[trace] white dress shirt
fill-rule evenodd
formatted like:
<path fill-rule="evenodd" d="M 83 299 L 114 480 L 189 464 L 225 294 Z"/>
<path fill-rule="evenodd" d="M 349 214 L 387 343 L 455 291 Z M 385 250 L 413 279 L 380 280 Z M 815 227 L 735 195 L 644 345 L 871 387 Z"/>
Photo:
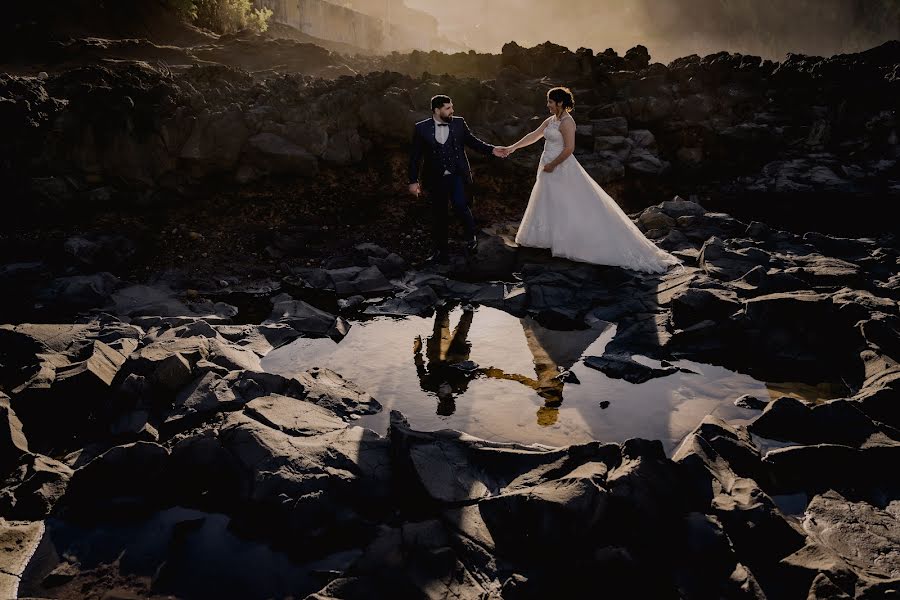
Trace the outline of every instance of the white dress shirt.
<path fill-rule="evenodd" d="M 449 136 L 449 124 L 443 122 L 437 119 L 433 119 L 435 122 L 435 138 L 438 143 L 442 145 L 446 142 Z"/>

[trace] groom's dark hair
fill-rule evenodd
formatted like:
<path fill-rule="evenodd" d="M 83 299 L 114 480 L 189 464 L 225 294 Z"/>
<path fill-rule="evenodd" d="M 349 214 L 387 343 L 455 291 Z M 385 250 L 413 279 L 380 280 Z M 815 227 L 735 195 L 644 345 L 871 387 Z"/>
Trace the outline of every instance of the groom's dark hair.
<path fill-rule="evenodd" d="M 452 102 L 451 97 L 444 95 L 436 95 L 431 98 L 431 107 L 433 111 L 442 107 L 447 104 Z"/>

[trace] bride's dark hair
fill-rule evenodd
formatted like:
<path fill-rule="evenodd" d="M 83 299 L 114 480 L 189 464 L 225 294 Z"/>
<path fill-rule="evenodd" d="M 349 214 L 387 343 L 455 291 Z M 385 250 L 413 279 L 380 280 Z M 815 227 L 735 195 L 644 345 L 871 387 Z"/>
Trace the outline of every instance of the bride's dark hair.
<path fill-rule="evenodd" d="M 547 97 L 555 102 L 560 103 L 567 112 L 571 112 L 574 108 L 575 104 L 574 100 L 574 96 L 570 89 L 566 87 L 554 87 L 547 92 Z"/>

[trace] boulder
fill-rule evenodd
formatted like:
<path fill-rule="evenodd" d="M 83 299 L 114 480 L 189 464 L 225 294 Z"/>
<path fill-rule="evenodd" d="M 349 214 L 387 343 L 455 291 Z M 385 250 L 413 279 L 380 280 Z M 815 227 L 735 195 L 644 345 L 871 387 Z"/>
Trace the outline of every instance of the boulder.
<path fill-rule="evenodd" d="M 584 360 L 585 365 L 603 372 L 608 377 L 616 379 L 623 379 L 633 384 L 643 383 L 652 379 L 668 376 L 679 371 L 676 367 L 668 366 L 657 368 L 647 366 L 636 361 L 629 354 L 615 354 L 607 353 L 602 356 L 587 356 Z"/>
<path fill-rule="evenodd" d="M 272 298 L 273 310 L 269 317 L 263 324 L 287 324 L 302 334 L 311 337 L 331 337 L 335 339 L 341 339 L 349 327 L 342 319 L 312 306 L 301 300 L 295 300 L 286 294 L 280 294 Z"/>
<path fill-rule="evenodd" d="M 281 137 L 272 133 L 260 133 L 249 138 L 244 148 L 245 160 L 257 168 L 268 172 L 281 174 L 282 173 L 309 176 L 315 175 L 318 171 L 318 162 L 315 156 L 304 149 Z"/>
<path fill-rule="evenodd" d="M 491 236 L 479 239 L 477 253 L 470 257 L 468 267 L 471 276 L 480 279 L 494 279 L 506 277 L 514 270 L 517 255 L 516 248 L 508 243 L 500 236 Z"/>
<path fill-rule="evenodd" d="M 378 315 L 408 316 L 412 315 L 421 316 L 430 313 L 439 300 L 438 296 L 430 286 L 424 286 L 402 296 L 388 299 L 381 303 L 366 307 L 365 314 Z"/>
<path fill-rule="evenodd" d="M 763 437 L 807 443 L 836 443 L 858 447 L 864 444 L 880 428 L 859 407 L 855 402 L 842 399 L 833 400 L 809 407 L 797 400 L 789 397 L 782 397 L 769 404 L 764 412 L 749 426 L 752 432 Z"/>
<path fill-rule="evenodd" d="M 306 397 L 306 388 L 298 380 L 285 378 L 275 374 L 236 370 L 223 376 L 213 370 L 202 375 L 177 395 L 171 412 L 166 416 L 164 425 L 167 432 L 186 428 L 212 416 L 220 412 L 237 410 L 256 398 L 273 394 L 282 395 L 298 399 Z"/>
<path fill-rule="evenodd" d="M 379 295 L 393 291 L 393 287 L 377 266 L 371 266 L 367 268 L 355 267 L 349 267 L 341 269 L 334 269 L 327 272 L 333 283 L 335 290 L 339 296 L 363 295 L 364 296 Z"/>
<path fill-rule="evenodd" d="M 9 519 L 42 520 L 50 516 L 58 502 L 64 495 L 73 473 L 72 469 L 61 462 L 46 456 L 35 454 L 27 457 L 4 482 L 4 489 L 0 497 L 0 511 Z"/>
<path fill-rule="evenodd" d="M 764 253 L 758 254 L 749 254 L 745 252 L 731 250 L 726 243 L 716 237 L 711 237 L 703 245 L 699 259 L 700 267 L 711 277 L 727 281 L 731 281 L 741 278 L 749 271 L 758 265 L 767 266 L 770 258 Z"/>
<path fill-rule="evenodd" d="M 95 393 L 110 386 L 121 368 L 126 361 L 127 357 L 99 340 L 94 340 L 89 356 L 84 360 L 56 370 L 56 380 L 54 385 L 78 395 L 91 393 Z"/>
<path fill-rule="evenodd" d="M 413 431 L 401 413 L 392 410 L 389 434 L 393 456 L 404 469 L 397 474 L 425 499 L 447 505 L 497 496 L 505 492 L 524 491 L 553 479 L 561 472 L 571 472 L 584 463 L 595 461 L 611 465 L 618 464 L 619 454 L 616 446 L 593 443 L 567 450 L 511 443 L 488 442 L 457 431 L 445 430 L 430 433 Z M 495 506 L 502 513 L 502 503 Z M 588 480 L 594 475 L 587 474 Z"/>
<path fill-rule="evenodd" d="M 29 453 L 27 440 L 24 434 L 21 421 L 17 417 L 11 406 L 9 397 L 0 391 L 0 477 L 5 476 L 10 470 L 21 462 Z"/>
<path fill-rule="evenodd" d="M 101 234 L 84 237 L 80 236 L 72 236 L 64 241 L 64 250 L 83 266 L 98 268 L 120 267 L 132 259 L 137 250 L 136 244 L 127 237 L 117 234 Z"/>
<path fill-rule="evenodd" d="M 61 503 L 67 508 L 83 514 L 98 515 L 111 508 L 124 502 L 140 505 L 165 497 L 169 490 L 164 483 L 169 450 L 158 444 L 150 442 L 135 442 L 111 448 L 74 471 Z"/>
<path fill-rule="evenodd" d="M 68 310 L 75 309 L 101 308 L 107 305 L 108 301 L 119 284 L 119 279 L 107 271 L 90 275 L 74 275 L 55 279 L 49 286 L 38 294 L 40 300 L 52 306 L 64 308 Z"/>
<path fill-rule="evenodd" d="M 346 423 L 329 410 L 302 400 L 276 394 L 272 394 L 249 401 L 245 408 L 245 414 L 257 420 L 271 428 L 296 436 L 304 436 L 317 435 L 345 428 Z"/>
<path fill-rule="evenodd" d="M 864 276 L 859 266 L 850 262 L 831 257 L 825 257 L 820 255 L 810 254 L 810 255 L 794 257 L 794 261 L 799 266 L 786 268 L 784 272 L 805 281 L 812 287 L 863 287 Z"/>
<path fill-rule="evenodd" d="M 309 436 L 297 436 L 272 428 L 244 413 L 235 413 L 228 418 L 217 434 L 222 445 L 231 454 L 243 471 L 245 500 L 256 506 L 255 521 L 278 530 L 283 534 L 302 534 L 308 539 L 329 535 L 333 529 L 361 523 L 355 511 L 368 511 L 374 509 L 374 503 L 386 501 L 391 472 L 387 441 L 368 430 L 358 427 L 349 427 Z"/>
<path fill-rule="evenodd" d="M 793 576 L 801 579 L 811 588 L 810 597 L 832 598 L 849 597 L 846 592 L 855 592 L 852 597 L 859 598 L 888 597 L 900 591 L 900 582 L 897 578 L 900 542 L 897 537 L 896 514 L 863 501 L 850 501 L 836 491 L 828 491 L 813 498 L 807 508 L 808 518 L 804 520 L 804 527 L 809 538 L 806 546 L 782 560 Z M 813 589 L 819 595 L 812 596 Z"/>
<path fill-rule="evenodd" d="M 317 367 L 300 374 L 297 378 L 298 382 L 303 385 L 306 391 L 304 399 L 330 411 L 346 421 L 352 420 L 364 415 L 375 414 L 383 408 L 379 402 L 357 385 L 331 370 Z"/>
<path fill-rule="evenodd" d="M 637 222 L 640 227 L 646 231 L 657 229 L 667 232 L 676 225 L 676 220 L 661 209 L 657 207 L 650 207 L 642 212 Z"/>
<path fill-rule="evenodd" d="M 370 256 L 366 259 L 370 265 L 376 268 L 388 278 L 395 278 L 401 276 L 407 268 L 407 263 L 402 257 L 395 253 L 391 253 L 383 257 L 377 256 Z"/>
<path fill-rule="evenodd" d="M 242 111 L 239 106 L 233 105 L 221 111 L 202 110 L 192 128 L 190 136 L 181 148 L 179 158 L 190 166 L 194 173 L 201 176 L 232 169 L 238 161 L 240 153 L 251 133 L 244 120 Z"/>
<path fill-rule="evenodd" d="M 484 499 L 478 505 L 480 514 L 488 528 L 498 551 L 506 556 L 527 556 L 537 551 L 569 552 L 590 540 L 596 543 L 597 525 L 608 515 L 609 493 L 605 486 L 609 468 L 605 463 L 597 461 L 583 464 L 554 480 L 516 491 L 504 493 Z M 533 523 L 534 527 L 523 528 L 519 525 L 525 522 Z"/>
<path fill-rule="evenodd" d="M 675 219 L 682 216 L 702 216 L 707 212 L 699 203 L 684 199 L 677 195 L 671 200 L 662 202 L 656 206 L 664 213 Z"/>
<path fill-rule="evenodd" d="M 727 290 L 712 289 L 688 288 L 672 297 L 670 305 L 672 312 L 673 325 L 677 328 L 684 329 L 704 320 L 710 320 L 718 322 L 726 321 L 743 306 L 735 293 Z"/>
<path fill-rule="evenodd" d="M 626 119 L 622 117 L 615 117 L 606 119 L 599 119 L 591 121 L 594 137 L 607 136 L 618 136 L 623 137 L 628 135 L 628 123 Z"/>
<path fill-rule="evenodd" d="M 45 533 L 45 525 L 43 521 L 8 521 L 4 519 L 0 521 L 0 546 L 4 550 L 0 557 L 0 597 L 9 598 L 17 598 L 21 580 Z"/>
<path fill-rule="evenodd" d="M 760 399 L 755 396 L 748 394 L 744 394 L 735 400 L 734 405 L 740 408 L 751 410 L 764 410 L 769 403 L 769 401 Z"/>

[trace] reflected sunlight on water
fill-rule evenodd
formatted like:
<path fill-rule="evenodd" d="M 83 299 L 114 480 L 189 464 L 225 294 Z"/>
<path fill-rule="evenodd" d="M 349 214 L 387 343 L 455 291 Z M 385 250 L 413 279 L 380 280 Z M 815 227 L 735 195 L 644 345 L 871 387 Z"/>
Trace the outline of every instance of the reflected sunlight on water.
<path fill-rule="evenodd" d="M 364 388 L 384 405 L 384 412 L 361 419 L 359 423 L 385 435 L 391 409 L 401 410 L 417 430 L 458 429 L 482 438 L 559 446 L 589 441 L 620 442 L 632 437 L 660 439 L 669 453 L 708 414 L 739 422 L 751 419 L 759 412 L 733 406 L 733 400 L 746 393 L 762 399 L 790 394 L 811 401 L 834 397 L 834 388 L 787 383 L 766 383 L 718 366 L 682 361 L 672 363 L 695 373 L 680 372 L 637 385 L 609 377 L 581 363 L 583 356 L 600 355 L 615 333 L 615 326 L 583 331 L 552 331 L 529 318 L 521 318 L 483 306 L 470 313 L 458 308 L 437 312 L 433 318 L 412 317 L 400 319 L 384 317 L 356 323 L 340 344 L 328 339 L 300 339 L 270 353 L 262 361 L 263 370 L 291 376 L 314 366 L 330 368 Z M 565 383 L 558 377 L 559 369 L 569 369 L 580 383 Z M 653 360 L 638 358 L 644 364 L 655 364 Z"/>

